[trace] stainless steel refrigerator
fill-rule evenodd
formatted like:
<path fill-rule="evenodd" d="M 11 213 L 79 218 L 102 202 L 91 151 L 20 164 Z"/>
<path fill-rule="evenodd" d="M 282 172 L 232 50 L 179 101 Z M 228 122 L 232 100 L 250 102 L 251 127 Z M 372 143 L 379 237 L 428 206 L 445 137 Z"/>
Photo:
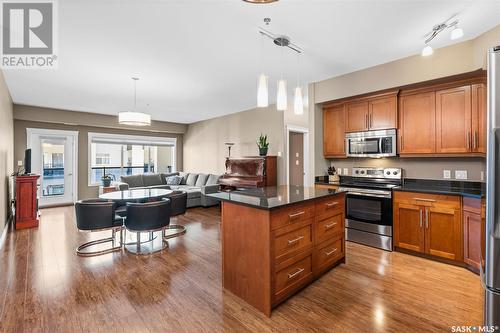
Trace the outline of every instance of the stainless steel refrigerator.
<path fill-rule="evenodd" d="M 485 308 L 484 325 L 489 326 L 500 326 L 500 45 L 489 50 L 488 55 L 488 106 L 487 129 L 488 134 L 487 139 L 487 178 L 486 211 L 485 249 L 484 258 L 481 259 L 481 277 L 485 292 Z"/>

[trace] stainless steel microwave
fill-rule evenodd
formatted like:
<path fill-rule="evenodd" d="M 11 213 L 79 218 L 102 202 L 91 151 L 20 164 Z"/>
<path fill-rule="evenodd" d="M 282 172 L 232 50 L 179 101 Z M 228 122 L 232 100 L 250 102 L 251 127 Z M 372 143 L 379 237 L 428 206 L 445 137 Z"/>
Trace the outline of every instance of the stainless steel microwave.
<path fill-rule="evenodd" d="M 349 157 L 375 157 L 373 158 L 396 156 L 396 129 L 391 129 L 389 130 L 384 130 L 360 132 L 347 133 L 345 142 L 347 155 Z"/>

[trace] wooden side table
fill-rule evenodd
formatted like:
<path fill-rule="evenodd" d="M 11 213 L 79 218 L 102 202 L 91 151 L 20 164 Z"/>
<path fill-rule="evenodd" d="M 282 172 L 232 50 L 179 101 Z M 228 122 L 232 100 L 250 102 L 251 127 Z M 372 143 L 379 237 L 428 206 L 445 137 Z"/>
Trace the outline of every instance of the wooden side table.
<path fill-rule="evenodd" d="M 37 227 L 39 223 L 38 216 L 38 197 L 37 199 L 38 190 L 37 183 L 40 176 L 38 175 L 21 175 L 15 177 L 15 230 L 28 228 Z"/>

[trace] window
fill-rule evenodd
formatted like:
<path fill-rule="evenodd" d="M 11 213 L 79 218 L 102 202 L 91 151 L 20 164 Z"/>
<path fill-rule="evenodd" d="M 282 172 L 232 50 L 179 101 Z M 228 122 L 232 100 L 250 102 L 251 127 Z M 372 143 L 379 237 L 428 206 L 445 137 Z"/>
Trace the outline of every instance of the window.
<path fill-rule="evenodd" d="M 121 176 L 125 175 L 140 174 L 147 172 L 171 172 L 175 170 L 175 158 L 176 138 L 149 137 L 122 135 L 115 135 L 96 133 L 89 133 L 89 185 L 97 185 L 104 174 L 111 175 L 115 180 L 119 180 Z"/>

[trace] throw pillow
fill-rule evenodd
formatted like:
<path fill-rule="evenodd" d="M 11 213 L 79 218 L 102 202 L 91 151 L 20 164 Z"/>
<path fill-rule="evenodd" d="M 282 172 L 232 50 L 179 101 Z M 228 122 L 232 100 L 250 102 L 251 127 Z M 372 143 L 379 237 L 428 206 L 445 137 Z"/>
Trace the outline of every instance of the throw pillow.
<path fill-rule="evenodd" d="M 180 176 L 168 176 L 170 177 L 166 177 L 166 184 L 169 185 L 180 185 L 183 178 Z"/>

